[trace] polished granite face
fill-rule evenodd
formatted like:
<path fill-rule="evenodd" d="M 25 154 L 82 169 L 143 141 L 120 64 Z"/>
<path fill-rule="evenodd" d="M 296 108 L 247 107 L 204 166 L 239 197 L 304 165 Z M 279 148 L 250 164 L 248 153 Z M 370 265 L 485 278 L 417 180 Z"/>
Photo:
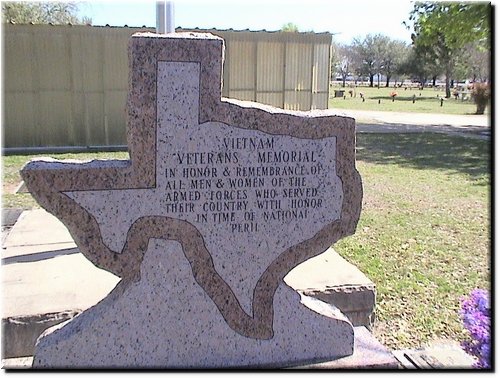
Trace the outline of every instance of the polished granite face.
<path fill-rule="evenodd" d="M 283 278 L 296 265 L 324 251 L 339 239 L 354 232 L 360 214 L 362 193 L 360 177 L 355 168 L 355 123 L 351 118 L 324 115 L 320 112 L 290 112 L 253 103 L 220 99 L 223 40 L 208 34 L 184 33 L 161 35 L 139 33 L 133 36 L 129 46 L 130 68 L 130 89 L 127 104 L 130 161 L 59 162 L 48 160 L 33 161 L 23 168 L 22 175 L 28 187 L 40 204 L 65 223 L 83 254 L 97 266 L 120 276 L 122 280 L 113 293 L 96 307 L 106 314 L 96 321 L 110 329 L 121 321 L 121 315 L 110 309 L 119 302 L 125 310 L 132 302 L 133 310 L 142 309 L 141 299 L 166 296 L 167 319 L 160 315 L 162 306 L 155 302 L 155 314 L 162 320 L 136 324 L 128 329 L 135 334 L 147 323 L 153 331 L 148 338 L 158 334 L 152 325 L 193 330 L 196 325 L 179 301 L 178 285 L 194 282 L 188 297 L 196 296 L 188 308 L 210 305 L 203 318 L 208 328 L 212 322 L 223 320 L 224 338 L 233 340 L 242 357 L 265 340 L 275 350 L 286 338 L 291 343 L 303 342 L 293 328 L 305 321 L 314 327 L 314 317 L 329 330 L 315 342 L 325 339 L 325 348 L 333 348 L 331 355 L 345 355 L 352 351 L 352 326 L 334 310 L 311 304 L 304 317 L 292 308 L 307 308 L 295 297 L 290 309 L 289 327 L 276 327 L 276 316 L 283 313 L 283 308 L 277 308 L 276 293 L 285 293 Z M 175 274 L 177 263 L 166 272 L 163 266 L 171 263 L 170 252 L 180 247 L 191 276 L 169 285 L 159 277 Z M 268 350 L 262 359 L 227 363 L 238 366 L 286 361 Z M 73 340 L 82 328 L 70 324 L 50 337 L 56 342 L 58 332 Z M 176 333 L 167 332 L 152 344 L 176 337 Z M 333 345 L 326 339 L 339 336 Z M 149 277 L 159 284 L 151 287 Z"/>

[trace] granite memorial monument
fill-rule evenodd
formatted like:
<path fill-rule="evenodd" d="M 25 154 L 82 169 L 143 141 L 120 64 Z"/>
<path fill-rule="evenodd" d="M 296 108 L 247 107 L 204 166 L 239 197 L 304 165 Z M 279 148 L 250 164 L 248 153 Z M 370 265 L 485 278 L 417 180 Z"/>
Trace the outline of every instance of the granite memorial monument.
<path fill-rule="evenodd" d="M 360 176 L 355 167 L 355 121 L 351 118 L 325 115 L 320 112 L 293 112 L 254 103 L 221 98 L 221 78 L 224 44 L 221 38 L 203 33 L 173 33 L 167 34 L 137 33 L 131 37 L 129 45 L 129 92 L 127 102 L 129 160 L 60 161 L 49 159 L 33 160 L 22 169 L 22 176 L 28 188 L 40 205 L 60 219 L 67 227 L 81 251 L 93 264 L 120 277 L 120 282 L 106 298 L 70 321 L 47 330 L 38 341 L 32 367 L 83 368 L 143 367 L 155 368 L 285 367 L 348 356 L 353 353 L 354 334 L 352 325 L 339 310 L 318 300 L 299 295 L 282 281 L 292 268 L 325 250 L 340 239 L 354 233 L 361 212 L 362 189 Z"/>

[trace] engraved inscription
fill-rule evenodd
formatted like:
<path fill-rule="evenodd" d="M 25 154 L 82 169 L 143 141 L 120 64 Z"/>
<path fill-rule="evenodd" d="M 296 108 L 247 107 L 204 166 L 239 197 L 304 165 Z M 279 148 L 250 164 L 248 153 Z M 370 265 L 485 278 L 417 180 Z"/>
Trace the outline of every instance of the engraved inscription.
<path fill-rule="evenodd" d="M 165 168 L 167 211 L 171 213 L 181 213 L 192 212 L 196 213 L 195 222 L 206 223 L 210 221 L 216 224 L 224 223 L 228 224 L 231 232 L 258 232 L 260 224 L 271 220 L 283 223 L 291 219 L 307 220 L 312 210 L 322 208 L 324 201 L 317 187 L 316 177 L 323 172 L 318 151 L 312 150 L 275 150 L 279 143 L 275 137 L 252 138 L 242 137 L 224 137 L 218 151 L 206 152 L 175 152 L 168 156 L 166 164 L 169 168 Z"/>
<path fill-rule="evenodd" d="M 229 286 L 246 314 L 252 314 L 252 300 L 257 282 L 268 266 L 281 254 L 295 245 L 315 237 L 324 227 L 340 219 L 343 200 L 343 182 L 337 174 L 337 137 L 333 135 L 310 139 L 283 134 L 277 134 L 216 121 L 199 123 L 199 65 L 195 63 L 158 62 L 157 125 L 155 143 L 155 182 L 152 188 L 134 187 L 117 190 L 109 189 L 64 192 L 66 195 L 92 214 L 100 225 L 106 224 L 106 216 L 112 213 L 114 227 L 101 227 L 102 242 L 113 252 L 120 253 L 124 250 L 127 235 L 132 226 L 145 217 L 160 217 L 187 222 L 203 236 L 203 243 L 214 264 L 214 269 Z M 172 87 L 178 92 L 172 97 Z"/>

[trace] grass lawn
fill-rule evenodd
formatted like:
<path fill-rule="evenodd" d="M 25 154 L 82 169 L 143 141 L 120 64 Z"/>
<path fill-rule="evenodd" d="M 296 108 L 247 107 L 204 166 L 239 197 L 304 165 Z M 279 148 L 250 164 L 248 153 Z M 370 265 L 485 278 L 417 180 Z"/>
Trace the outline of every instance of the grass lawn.
<path fill-rule="evenodd" d="M 461 340 L 465 335 L 459 317 L 460 297 L 476 287 L 489 289 L 490 265 L 490 157 L 489 142 L 467 138 L 427 133 L 423 134 L 358 134 L 357 166 L 363 180 L 364 194 L 362 211 L 356 234 L 337 243 L 335 249 L 375 282 L 377 289 L 375 334 L 388 348 L 395 349 L 421 346 L 435 339 L 446 338 Z"/>
<path fill-rule="evenodd" d="M 476 287 L 489 288 L 490 266 L 490 145 L 487 141 L 437 134 L 358 134 L 357 166 L 362 176 L 364 191 L 363 207 L 356 234 L 337 243 L 335 249 L 374 281 L 377 287 L 377 304 L 374 334 L 390 349 L 415 348 L 439 338 L 462 339 L 465 334 L 458 314 L 460 297 Z M 13 190 L 20 180 L 17 172 L 30 157 L 26 156 L 3 156 L 3 207 L 37 207 L 29 194 L 9 194 L 7 189 Z M 66 154 L 53 157 L 82 159 L 111 157 L 127 159 L 127 153 L 104 154 Z"/>
<path fill-rule="evenodd" d="M 454 96 L 450 99 L 445 99 L 442 108 L 438 97 L 444 97 L 445 93 L 444 90 L 436 90 L 432 88 L 427 88 L 420 90 L 415 88 L 404 90 L 404 88 L 383 87 L 377 88 L 362 87 L 350 88 L 347 83 L 344 89 L 339 85 L 331 86 L 330 91 L 329 108 L 377 111 L 414 112 L 423 113 L 452 114 L 474 114 L 476 111 L 476 105 L 471 101 L 455 100 Z M 342 97 L 333 98 L 334 90 L 345 89 L 345 99 Z M 398 92 L 393 103 L 390 95 L 393 91 Z M 355 90 L 357 96 L 350 97 L 349 90 Z M 360 96 L 360 92 L 364 93 L 365 103 Z M 415 103 L 413 103 L 413 95 L 415 95 Z"/>

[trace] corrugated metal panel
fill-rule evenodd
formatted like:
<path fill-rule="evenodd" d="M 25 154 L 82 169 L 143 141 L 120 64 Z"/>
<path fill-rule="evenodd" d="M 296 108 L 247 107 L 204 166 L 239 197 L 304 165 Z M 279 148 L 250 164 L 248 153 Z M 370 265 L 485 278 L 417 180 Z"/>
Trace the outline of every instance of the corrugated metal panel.
<path fill-rule="evenodd" d="M 256 72 L 255 65 L 257 50 L 256 43 L 251 43 L 247 41 L 232 40 L 230 39 L 226 41 L 226 57 L 224 67 L 224 71 L 228 71 L 228 77 L 225 76 L 224 87 L 233 94 L 238 92 L 246 96 L 245 100 L 255 100 L 255 76 Z M 250 97 L 246 92 L 253 92 Z"/>
<path fill-rule="evenodd" d="M 104 95 L 101 91 L 100 93 L 89 93 L 85 95 L 85 120 L 84 118 L 85 126 L 85 145 L 91 146 L 94 145 L 105 145 L 106 136 L 105 135 L 105 112 L 104 105 L 105 107 Z"/>
<path fill-rule="evenodd" d="M 108 34 L 105 34 L 103 40 L 103 50 L 104 48 L 103 60 L 104 94 L 103 92 L 104 109 L 103 122 L 104 126 L 105 144 L 110 145 L 122 144 L 126 139 L 126 118 L 125 107 L 128 88 L 128 54 L 127 52 L 128 38 L 124 38 L 119 29 L 117 29 Z"/>
<path fill-rule="evenodd" d="M 38 77 L 39 89 L 42 91 L 70 91 L 70 84 L 71 76 L 69 60 L 70 56 L 70 47 L 67 34 L 63 29 L 54 29 L 57 31 L 52 33 L 48 30 L 43 30 L 39 33 L 34 34 L 35 42 L 35 48 L 34 55 L 36 58 L 38 69 Z"/>
<path fill-rule="evenodd" d="M 284 96 L 283 92 L 275 93 L 267 93 L 257 92 L 257 102 L 264 104 L 267 104 L 273 106 L 277 106 L 274 104 L 283 104 L 283 100 Z"/>
<path fill-rule="evenodd" d="M 311 93 L 307 91 L 286 91 L 285 93 L 286 109 L 291 110 L 305 110 L 310 109 L 311 97 Z"/>
<path fill-rule="evenodd" d="M 5 25 L 5 45 L 4 55 L 10 57 L 5 66 L 6 76 L 26 78 L 22 80 L 12 80 L 4 87 L 6 100 L 10 105 L 4 116 L 5 147 L 26 147 L 71 145 L 78 146 L 126 144 L 125 104 L 128 87 L 128 68 L 127 45 L 129 37 L 139 29 L 119 28 L 105 28 L 80 26 L 18 25 Z M 33 114 L 19 112 L 16 106 L 23 108 L 32 101 Z M 25 130 L 25 137 L 19 138 L 12 130 Z"/>
<path fill-rule="evenodd" d="M 8 54 L 4 54 L 4 67 L 15 67 L 15 70 L 10 71 L 4 70 L 3 80 L 4 90 L 18 92 L 32 91 L 33 87 L 33 74 L 31 61 L 33 60 L 32 47 L 34 40 L 32 33 L 28 31 L 21 30 L 14 35 L 10 35 L 8 31 L 4 33 L 4 41 L 3 39 L 4 51 L 8 52 Z"/>
<path fill-rule="evenodd" d="M 38 115 L 37 135 L 40 145 L 56 146 L 73 143 L 72 132 L 74 128 L 72 103 L 73 81 L 73 75 L 71 61 L 71 53 L 70 34 L 59 28 L 54 34 L 49 29 L 45 29 L 35 35 L 35 49 L 34 54 L 37 64 L 39 107 Z M 43 132 L 47 124 L 50 129 L 50 133 Z"/>
<path fill-rule="evenodd" d="M 89 33 L 85 30 L 78 30 L 72 35 L 73 53 L 73 66 L 75 81 L 75 89 L 78 91 L 84 91 L 87 93 L 103 91 L 103 55 L 104 53 L 102 36 L 97 33 Z"/>
<path fill-rule="evenodd" d="M 311 109 L 324 109 L 323 105 L 325 101 L 328 101 L 328 97 L 329 97 L 328 93 L 315 93 L 317 94 L 313 94 L 312 100 Z"/>
<path fill-rule="evenodd" d="M 257 92 L 282 92 L 283 86 L 284 57 L 283 55 L 284 45 L 281 43 L 259 42 L 257 46 L 257 59 L 256 63 L 257 71 L 257 78 L 256 82 L 257 86 Z"/>
<path fill-rule="evenodd" d="M 284 54 L 284 43 L 274 42 L 258 42 L 257 47 L 257 59 L 255 64 L 257 68 L 256 81 L 257 102 L 279 107 L 283 107 L 283 100 Z"/>
<path fill-rule="evenodd" d="M 126 139 L 126 110 L 125 108 L 127 92 L 125 91 L 107 91 L 105 97 L 105 127 L 106 145 L 117 145 L 122 144 Z"/>
<path fill-rule="evenodd" d="M 127 45 L 130 35 L 139 31 L 155 31 L 151 28 L 28 25 L 4 25 L 4 121 L 4 147 L 79 146 L 126 144 L 125 132 L 126 128 L 125 108 L 128 85 L 128 68 Z M 297 109 L 326 108 L 328 103 L 328 76 L 331 38 L 331 34 L 203 30 L 194 31 L 211 32 L 224 38 L 226 42 L 223 95 L 244 100 L 256 101 L 287 109 Z"/>
<path fill-rule="evenodd" d="M 36 60 L 33 54 L 34 42 L 34 37 L 31 30 L 25 29 L 18 29 L 15 34 L 11 34 L 8 27 L 4 27 L 4 37 L 3 42 L 4 52 L 3 92 L 3 110 L 4 108 L 3 121 L 4 141 L 7 141 L 14 146 L 33 145 L 37 144 L 35 127 L 36 123 L 36 115 L 38 108 L 34 87 L 38 88 L 36 69 Z"/>
<path fill-rule="evenodd" d="M 4 117 L 3 118 L 4 146 L 35 146 L 40 145 L 36 138 L 36 133 L 35 128 L 37 123 L 36 119 L 35 95 L 30 92 L 11 92 L 8 96 L 4 95 L 3 100 Z"/>
<path fill-rule="evenodd" d="M 323 92 L 328 92 L 329 86 L 329 82 L 330 64 L 323 64 L 330 61 L 330 52 L 331 48 L 327 45 L 319 45 L 315 44 L 314 47 L 314 64 L 316 77 L 315 82 L 312 89 L 314 93 Z"/>
<path fill-rule="evenodd" d="M 127 51 L 128 41 L 128 36 L 134 33 L 128 33 L 124 34 L 122 30 L 118 29 L 111 29 L 109 33 L 101 33 L 101 37 L 103 40 L 103 66 L 104 88 L 108 90 L 128 91 L 128 55 Z"/>
<path fill-rule="evenodd" d="M 67 144 L 70 139 L 69 134 L 69 126 L 72 121 L 71 116 L 71 103 L 72 99 L 66 91 L 40 91 L 40 110 L 37 116 L 40 120 L 37 131 L 40 145 L 43 146 L 58 146 Z M 49 125 L 50 129 L 50 133 L 45 132 L 45 125 Z"/>
<path fill-rule="evenodd" d="M 310 44 L 300 43 L 288 45 L 286 51 L 287 55 L 286 60 L 287 62 L 285 78 L 285 90 L 306 91 L 311 91 L 311 85 L 312 47 Z"/>
<path fill-rule="evenodd" d="M 310 110 L 312 91 L 312 74 L 311 70 L 313 66 L 313 54 L 313 45 L 304 43 L 287 44 L 286 55 L 286 60 L 285 85 L 286 92 L 285 99 L 285 108 L 293 110 Z"/>
<path fill-rule="evenodd" d="M 312 84 L 312 94 L 311 109 L 324 109 L 324 105 L 325 101 L 328 102 L 329 83 L 330 71 L 330 64 L 323 64 L 330 61 L 330 56 L 331 46 L 322 44 L 323 45 L 315 44 L 314 47 L 314 54 L 312 70 L 312 75 L 313 79 Z"/>
<path fill-rule="evenodd" d="M 225 97 L 233 98 L 246 101 L 256 101 L 256 94 L 255 90 L 244 91 L 242 90 L 230 90 L 227 96 Z"/>

